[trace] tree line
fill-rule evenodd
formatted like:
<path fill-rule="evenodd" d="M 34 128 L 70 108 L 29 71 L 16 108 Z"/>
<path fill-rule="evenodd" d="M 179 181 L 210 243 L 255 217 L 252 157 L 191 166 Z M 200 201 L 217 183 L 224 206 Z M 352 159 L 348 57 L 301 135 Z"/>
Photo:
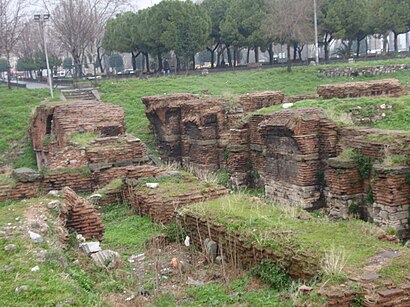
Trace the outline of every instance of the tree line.
<path fill-rule="evenodd" d="M 118 52 L 131 54 L 134 70 L 137 65 L 136 61 L 137 57 L 143 58 L 145 69 L 149 70 L 153 61 L 156 69 L 163 70 L 164 60 L 171 51 L 176 57 L 175 69 L 195 67 L 195 54 L 206 51 L 209 56 L 212 67 L 225 64 L 234 67 L 244 53 L 246 61 L 250 61 L 251 50 L 255 55 L 255 62 L 259 61 L 259 51 L 268 52 L 270 64 L 274 61 L 274 44 L 286 45 L 288 58 L 292 47 L 294 54 L 294 58 L 299 57 L 307 44 L 314 43 L 313 18 L 313 0 L 203 0 L 196 3 L 189 1 L 165 0 L 149 8 L 137 11 L 126 11 L 127 0 L 43 0 L 43 11 L 51 15 L 45 31 L 48 38 L 48 49 L 52 66 L 64 65 L 74 67 L 74 75 L 82 75 L 83 66 L 91 63 L 98 67 L 100 71 L 104 71 L 103 59 L 105 55 Z M 383 51 L 387 50 L 387 35 L 393 32 L 394 42 L 394 50 L 398 52 L 398 35 L 410 31 L 410 0 L 317 0 L 318 35 L 319 45 L 323 48 L 325 60 L 330 61 L 330 46 L 334 40 L 341 40 L 343 48 L 339 51 L 347 58 L 354 54 L 359 55 L 362 46 L 367 44 L 366 36 L 385 37 Z M 33 21 L 33 16 L 27 12 L 24 0 L 0 0 L 0 55 L 5 58 L 9 71 L 11 54 L 19 56 L 18 69 L 28 71 L 45 69 L 43 33 Z M 72 59 L 70 65 L 66 59 L 62 61 L 63 56 Z"/>
<path fill-rule="evenodd" d="M 199 5 L 189 1 L 167 0 L 151 7 L 137 12 L 123 13 L 108 21 L 103 39 L 103 48 L 109 52 L 128 52 L 132 54 L 134 70 L 136 57 L 141 54 L 146 58 L 146 68 L 149 69 L 149 55 L 156 57 L 158 69 L 162 69 L 162 56 L 168 52 L 173 51 L 177 59 L 177 69 L 180 69 L 180 61 L 188 62 L 189 58 L 195 66 L 194 55 L 205 49 L 210 53 L 212 67 L 221 63 L 220 56 L 226 52 L 228 65 L 232 67 L 236 64 L 241 50 L 246 50 L 248 63 L 250 50 L 254 50 L 255 62 L 258 62 L 258 51 L 268 52 L 270 64 L 274 63 L 273 44 L 286 45 L 289 59 L 290 47 L 300 56 L 305 45 L 314 42 L 313 0 L 203 0 Z M 394 51 L 398 51 L 398 35 L 410 31 L 410 0 L 317 0 L 318 44 L 323 47 L 326 61 L 330 58 L 329 48 L 333 40 L 340 39 L 344 47 L 340 51 L 346 57 L 350 57 L 354 52 L 359 56 L 361 45 L 368 35 L 383 37 L 386 45 L 388 32 L 392 32 L 394 36 Z M 356 50 L 351 50 L 355 44 Z"/>

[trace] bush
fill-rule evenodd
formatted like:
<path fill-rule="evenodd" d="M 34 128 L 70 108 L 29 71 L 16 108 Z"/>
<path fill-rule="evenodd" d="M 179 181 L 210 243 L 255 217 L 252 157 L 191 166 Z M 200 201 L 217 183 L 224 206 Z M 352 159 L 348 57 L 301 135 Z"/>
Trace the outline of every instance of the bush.
<path fill-rule="evenodd" d="M 252 269 L 252 274 L 259 278 L 264 282 L 270 285 L 273 289 L 278 290 L 284 290 L 289 288 L 292 282 L 292 280 L 290 276 L 286 274 L 286 272 L 281 268 L 273 263 L 269 260 L 262 260 L 260 264 Z"/>
<path fill-rule="evenodd" d="M 187 234 L 186 233 L 186 232 L 179 223 L 175 222 L 169 223 L 171 224 L 166 225 L 163 231 L 170 241 L 171 242 L 175 242 L 180 243 L 184 241 Z"/>

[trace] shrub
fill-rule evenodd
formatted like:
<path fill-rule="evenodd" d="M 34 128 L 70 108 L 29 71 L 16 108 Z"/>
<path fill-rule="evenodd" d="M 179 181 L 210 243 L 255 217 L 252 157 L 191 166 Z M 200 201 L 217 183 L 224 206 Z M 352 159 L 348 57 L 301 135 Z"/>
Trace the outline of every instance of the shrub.
<path fill-rule="evenodd" d="M 284 290 L 289 288 L 292 283 L 292 280 L 290 276 L 286 274 L 286 272 L 281 268 L 273 263 L 269 260 L 262 260 L 260 264 L 252 269 L 252 274 L 259 278 L 264 282 L 268 284 L 276 290 Z"/>

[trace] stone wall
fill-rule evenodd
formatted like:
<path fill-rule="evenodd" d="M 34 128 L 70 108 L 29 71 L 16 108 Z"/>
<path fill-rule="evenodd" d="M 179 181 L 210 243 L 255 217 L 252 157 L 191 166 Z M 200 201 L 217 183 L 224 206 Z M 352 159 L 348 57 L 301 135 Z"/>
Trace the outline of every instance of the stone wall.
<path fill-rule="evenodd" d="M 240 269 L 249 269 L 255 266 L 265 259 L 285 268 L 288 274 L 293 278 L 308 281 L 312 279 L 320 271 L 320 260 L 314 256 L 305 252 L 293 250 L 291 246 L 281 245 L 274 249 L 264 248 L 260 248 L 250 244 L 242 237 L 240 232 L 228 232 L 224 226 L 202 216 L 198 216 L 191 212 L 184 212 L 183 215 L 179 215 L 178 219 L 190 238 L 192 243 L 202 248 L 206 237 L 216 242 L 218 246 L 217 253 L 225 258 L 225 260 L 231 263 L 236 267 Z"/>
<path fill-rule="evenodd" d="M 398 97 L 403 95 L 403 87 L 398 79 L 385 79 L 381 80 L 377 80 L 366 82 L 355 82 L 332 84 L 318 85 L 317 92 L 319 96 L 324 99 L 339 98 L 347 98 L 364 97 L 381 96 Z"/>
<path fill-rule="evenodd" d="M 388 74 L 410 69 L 410 64 L 393 64 L 391 65 L 384 65 L 361 67 L 343 67 L 320 69 L 319 74 L 326 77 L 348 77 L 355 76 L 353 77 L 362 76 L 372 76 Z"/>

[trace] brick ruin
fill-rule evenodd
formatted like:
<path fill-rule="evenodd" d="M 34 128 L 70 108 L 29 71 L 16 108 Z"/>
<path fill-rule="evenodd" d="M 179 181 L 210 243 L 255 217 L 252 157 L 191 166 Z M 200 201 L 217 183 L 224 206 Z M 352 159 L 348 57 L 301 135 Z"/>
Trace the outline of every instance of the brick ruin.
<path fill-rule="evenodd" d="M 26 178 L 16 178 L 14 183 L 0 185 L 0 200 L 30 198 L 52 190 L 60 190 L 67 185 L 77 192 L 91 192 L 104 186 L 114 179 L 126 176 L 138 178 L 144 175 L 152 175 L 156 169 L 148 164 L 149 160 L 145 144 L 138 139 L 125 133 L 124 118 L 124 113 L 121 107 L 92 100 L 77 101 L 79 100 L 49 105 L 43 104 L 36 109 L 30 129 L 30 133 L 40 172 Z M 80 137 L 79 142 L 73 136 Z"/>
<path fill-rule="evenodd" d="M 142 98 L 147 107 L 146 112 L 157 137 L 162 158 L 180 162 L 185 166 L 193 165 L 204 170 L 226 169 L 229 173 L 229 186 L 234 187 L 263 187 L 267 197 L 278 203 L 298 206 L 308 210 L 323 208 L 334 218 L 348 218 L 353 213 L 384 227 L 395 227 L 403 236 L 408 236 L 409 179 L 410 168 L 408 164 L 400 167 L 386 167 L 380 162 L 389 155 L 410 155 L 410 136 L 405 132 L 353 127 L 340 127 L 326 117 L 320 109 L 311 108 L 299 109 L 284 109 L 268 114 L 253 112 L 262 106 L 279 104 L 285 100 L 282 93 L 270 92 L 266 93 L 241 96 L 233 102 L 219 99 L 200 99 L 196 96 L 187 94 L 165 95 Z M 401 95 L 402 87 L 397 80 L 386 79 L 380 81 L 339 85 L 333 85 L 337 90 L 330 89 L 325 95 L 326 86 L 318 88 L 318 94 L 325 98 L 336 97 L 340 88 L 345 96 Z M 346 149 L 352 149 L 363 157 L 371 158 L 372 164 L 366 176 L 360 173 L 360 166 L 357 161 L 338 156 Z M 393 136 L 400 136 L 391 144 L 387 144 L 380 140 Z M 378 133 L 383 137 L 369 138 L 367 137 Z M 260 104 L 262 96 L 265 102 Z"/>
<path fill-rule="evenodd" d="M 78 196 L 72 189 L 66 187 L 62 190 L 64 197 L 64 202 L 61 206 L 60 215 L 60 219 L 63 226 L 69 231 L 76 232 L 81 235 L 87 240 L 97 239 L 101 242 L 103 238 L 104 226 L 97 210 L 94 206 L 84 199 Z M 67 241 L 67 236 L 62 241 Z"/>
<path fill-rule="evenodd" d="M 229 140 L 229 129 L 243 116 L 260 108 L 283 103 L 284 95 L 280 92 L 264 92 L 260 93 L 242 95 L 231 101 L 220 99 L 210 99 L 200 98 L 196 95 L 186 94 L 163 95 L 141 98 L 146 107 L 146 114 L 154 130 L 163 159 L 180 162 L 184 166 L 192 166 L 213 171 L 224 167 L 226 162 L 225 155 L 225 149 Z"/>
<path fill-rule="evenodd" d="M 124 121 L 124 112 L 122 108 L 114 105 L 102 103 L 98 101 L 76 101 L 51 106 L 43 105 L 37 108 L 31 128 L 30 133 L 39 169 L 46 168 L 59 168 L 63 167 L 74 168 L 89 167 L 93 169 L 102 169 L 119 165 L 124 166 L 148 161 L 145 145 L 138 139 L 125 134 Z M 86 137 L 85 144 L 81 144 L 71 139 L 73 135 Z"/>
<path fill-rule="evenodd" d="M 146 178 L 142 181 L 131 179 L 126 180 L 127 189 L 125 197 L 136 213 L 145 216 L 149 216 L 154 222 L 161 223 L 166 223 L 175 219 L 175 210 L 186 205 L 213 199 L 226 195 L 229 191 L 225 188 L 217 185 L 205 182 L 200 182 L 197 178 L 190 176 L 182 175 L 178 172 L 164 172 L 152 178 Z M 153 182 L 159 182 L 158 188 L 153 189 L 147 187 L 146 182 L 151 180 Z"/>
<path fill-rule="evenodd" d="M 403 95 L 403 87 L 398 79 L 385 79 L 381 80 L 377 80 L 366 82 L 356 82 L 333 84 L 327 84 L 318 86 L 317 91 L 318 95 L 324 99 L 339 98 L 369 97 L 375 96 L 379 96 L 398 97 Z"/>
<path fill-rule="evenodd" d="M 320 258 L 305 251 L 297 250 L 293 246 L 279 243 L 281 247 L 270 248 L 260 247 L 247 243 L 239 231 L 229 232 L 226 227 L 211 220 L 203 216 L 198 215 L 190 211 L 178 214 L 178 220 L 191 238 L 193 244 L 203 248 L 204 240 L 208 238 L 216 242 L 218 247 L 218 254 L 223 256 L 226 261 L 233 264 L 239 269 L 249 269 L 255 266 L 263 260 L 269 260 L 275 263 L 280 263 L 291 277 L 296 279 L 308 281 L 318 274 L 320 267 Z"/>

